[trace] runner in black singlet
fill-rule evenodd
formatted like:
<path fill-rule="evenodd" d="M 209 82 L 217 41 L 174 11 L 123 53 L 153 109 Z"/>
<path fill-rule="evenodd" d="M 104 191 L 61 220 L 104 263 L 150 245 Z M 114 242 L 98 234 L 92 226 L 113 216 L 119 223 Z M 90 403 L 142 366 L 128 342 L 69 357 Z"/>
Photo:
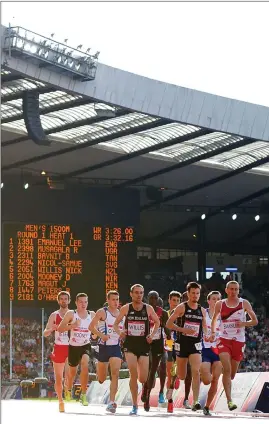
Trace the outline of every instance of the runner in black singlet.
<path fill-rule="evenodd" d="M 200 296 L 201 287 L 197 282 L 192 282 L 187 284 L 188 302 L 184 302 L 179 305 L 169 319 L 167 323 L 167 327 L 178 332 L 178 337 L 175 344 L 175 349 L 177 357 L 177 369 L 178 375 L 181 380 L 185 380 L 187 372 L 187 363 L 190 362 L 192 377 L 192 385 L 194 402 L 192 409 L 195 411 L 202 408 L 199 402 L 200 376 L 201 357 L 202 345 L 202 335 L 207 333 L 207 329 L 205 317 L 205 310 L 198 303 Z M 176 320 L 177 325 L 173 324 Z"/>
<path fill-rule="evenodd" d="M 164 352 L 164 336 L 163 332 L 165 331 L 167 338 L 171 339 L 171 332 L 166 327 L 166 323 L 168 319 L 168 313 L 159 306 L 158 305 L 159 294 L 155 291 L 151 291 L 148 295 L 148 299 L 149 303 L 153 308 L 157 315 L 160 321 L 160 326 L 150 345 L 150 361 L 148 378 L 146 382 L 143 386 L 143 389 L 141 399 L 144 404 L 144 409 L 149 412 L 150 406 L 150 394 L 153 387 L 157 370 Z M 150 328 L 153 328 L 154 322 L 150 320 Z"/>
<path fill-rule="evenodd" d="M 132 303 L 124 305 L 121 309 L 119 314 L 113 326 L 117 334 L 124 339 L 124 351 L 130 374 L 130 390 L 132 395 L 133 405 L 130 415 L 137 415 L 138 407 L 137 401 L 138 393 L 137 379 L 143 384 L 147 381 L 149 366 L 149 357 L 150 345 L 154 337 L 158 330 L 160 323 L 159 319 L 153 308 L 150 305 L 143 303 L 144 290 L 143 286 L 137 284 L 131 287 L 130 295 L 132 299 Z M 125 329 L 120 332 L 119 324 L 125 316 Z M 154 326 L 150 333 L 150 320 L 154 322 Z"/>

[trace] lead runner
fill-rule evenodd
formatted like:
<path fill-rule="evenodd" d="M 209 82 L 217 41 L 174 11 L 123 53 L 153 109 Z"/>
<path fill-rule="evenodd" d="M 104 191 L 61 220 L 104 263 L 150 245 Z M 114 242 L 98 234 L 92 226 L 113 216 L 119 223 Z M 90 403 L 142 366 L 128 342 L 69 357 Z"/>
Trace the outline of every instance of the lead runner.
<path fill-rule="evenodd" d="M 228 299 L 220 300 L 216 303 L 213 317 L 212 317 L 210 341 L 213 342 L 216 336 L 216 328 L 219 315 L 221 320 L 220 331 L 220 338 L 217 346 L 221 363 L 223 367 L 223 384 L 227 400 L 228 407 L 230 411 L 237 409 L 237 405 L 233 403 L 231 396 L 232 382 L 237 372 L 240 363 L 243 358 L 243 353 L 245 345 L 245 328 L 256 326 L 258 322 L 256 315 L 248 301 L 239 297 L 239 284 L 235 281 L 228 281 L 225 291 Z M 252 320 L 246 321 L 246 312 Z"/>
<path fill-rule="evenodd" d="M 57 330 L 63 318 L 68 311 L 68 306 L 70 302 L 70 296 L 69 292 L 65 291 L 60 291 L 57 296 L 57 300 L 60 308 L 56 311 L 51 314 L 48 320 L 46 327 L 44 331 L 44 337 L 48 337 L 55 331 L 55 338 L 53 351 L 51 355 L 51 359 L 53 363 L 54 372 L 55 380 L 55 390 L 58 398 L 59 404 L 59 412 L 65 412 L 64 402 L 62 397 L 63 389 L 63 382 L 64 370 L 66 375 L 67 373 L 68 366 L 67 362 L 69 345 L 69 337 L 67 331 L 61 333 Z"/>

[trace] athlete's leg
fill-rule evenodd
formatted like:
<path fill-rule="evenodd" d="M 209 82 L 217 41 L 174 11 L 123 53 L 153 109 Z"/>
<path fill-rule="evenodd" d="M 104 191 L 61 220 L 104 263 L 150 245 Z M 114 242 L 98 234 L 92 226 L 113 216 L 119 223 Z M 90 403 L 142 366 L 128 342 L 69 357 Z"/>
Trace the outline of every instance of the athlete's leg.
<path fill-rule="evenodd" d="M 63 375 L 65 364 L 66 363 L 57 363 L 53 362 L 54 373 L 55 377 L 55 383 L 54 388 L 55 386 L 55 391 L 57 395 L 59 402 L 62 403 L 63 401 L 62 393 L 63 391 Z"/>
<path fill-rule="evenodd" d="M 227 352 L 223 352 L 219 354 L 220 360 L 222 364 L 223 368 L 223 384 L 226 396 L 228 402 L 231 402 L 231 357 L 229 353 Z"/>
<path fill-rule="evenodd" d="M 101 384 L 106 380 L 108 369 L 108 363 L 106 362 L 99 362 L 98 360 L 97 367 L 97 375 L 99 383 Z"/>
<path fill-rule="evenodd" d="M 219 378 L 222 372 L 222 366 L 220 361 L 215 361 L 212 365 L 212 378 L 210 388 L 208 392 L 207 399 L 205 406 L 209 409 L 212 402 L 217 392 L 217 390 Z M 205 364 L 209 364 L 207 363 L 203 363 L 202 365 Z"/>
<path fill-rule="evenodd" d="M 164 353 L 162 358 L 161 359 L 159 367 L 159 371 L 160 387 L 160 394 L 163 394 L 164 390 L 165 383 L 166 379 L 166 359 L 167 357 L 166 353 Z"/>
<path fill-rule="evenodd" d="M 129 384 L 132 397 L 133 405 L 137 407 L 138 387 L 137 380 L 138 376 L 138 372 L 137 367 L 138 369 L 138 363 L 137 356 L 130 352 L 126 352 L 125 355 L 126 360 L 128 367 L 130 375 L 130 380 Z"/>
<path fill-rule="evenodd" d="M 192 377 L 191 368 L 189 364 L 187 364 L 187 373 L 186 377 L 184 381 L 185 385 L 185 395 L 184 402 L 188 401 L 189 396 L 192 382 Z"/>
<path fill-rule="evenodd" d="M 147 381 L 149 372 L 149 356 L 140 356 L 137 362 L 138 375 L 138 379 L 140 383 L 144 384 Z"/>
<path fill-rule="evenodd" d="M 122 362 L 121 358 L 115 357 L 113 357 L 109 359 L 110 368 L 111 372 L 110 394 L 110 400 L 111 402 L 115 402 L 115 399 L 118 388 L 119 371 L 121 366 L 121 362 Z"/>
<path fill-rule="evenodd" d="M 205 386 L 211 384 L 212 379 L 211 368 L 211 362 L 202 362 L 200 370 L 201 380 Z"/>
<path fill-rule="evenodd" d="M 71 366 L 69 363 L 69 368 L 67 378 L 67 390 L 70 391 L 72 390 L 74 380 L 77 373 L 77 370 L 78 366 Z"/>
<path fill-rule="evenodd" d="M 176 358 L 177 368 L 177 375 L 180 380 L 185 380 L 187 374 L 187 370 L 188 358 L 184 358 L 178 357 Z"/>
<path fill-rule="evenodd" d="M 240 363 L 240 361 L 237 361 L 233 359 L 231 359 L 231 380 L 233 380 L 234 379 L 239 367 Z"/>
<path fill-rule="evenodd" d="M 81 368 L 80 377 L 81 389 L 81 393 L 84 394 L 86 393 L 89 375 L 89 355 L 87 354 L 83 354 L 81 360 Z"/>
<path fill-rule="evenodd" d="M 169 360 L 168 362 L 167 360 L 166 366 L 167 382 L 167 387 L 170 388 L 171 382 L 171 377 L 172 379 L 171 372 L 173 364 L 173 360 Z"/>
<path fill-rule="evenodd" d="M 202 361 L 201 354 L 197 353 L 196 353 L 189 355 L 189 360 L 191 368 L 192 378 L 192 386 L 194 405 L 198 402 L 199 397 L 200 385 L 200 369 Z"/>
<path fill-rule="evenodd" d="M 68 357 L 65 362 L 64 369 L 64 389 L 67 390 L 68 384 L 68 376 L 69 372 Z"/>

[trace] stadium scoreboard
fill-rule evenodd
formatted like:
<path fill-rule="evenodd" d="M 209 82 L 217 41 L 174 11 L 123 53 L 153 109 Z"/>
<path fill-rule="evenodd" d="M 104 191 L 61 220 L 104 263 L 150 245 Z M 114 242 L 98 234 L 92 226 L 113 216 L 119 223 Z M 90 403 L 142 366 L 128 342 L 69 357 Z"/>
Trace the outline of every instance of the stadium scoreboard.
<path fill-rule="evenodd" d="M 125 286 L 127 281 L 130 283 L 125 291 L 126 295 L 133 280 L 134 266 L 136 260 L 135 231 L 133 226 L 117 227 L 113 226 L 93 225 L 33 223 L 12 223 L 3 224 L 3 231 L 4 285 L 4 299 L 12 301 L 16 304 L 38 304 L 56 301 L 58 292 L 62 290 L 69 291 L 73 299 L 78 292 L 86 292 L 89 297 L 89 304 L 93 306 L 98 305 L 104 301 L 105 293 L 111 290 L 119 290 Z"/>

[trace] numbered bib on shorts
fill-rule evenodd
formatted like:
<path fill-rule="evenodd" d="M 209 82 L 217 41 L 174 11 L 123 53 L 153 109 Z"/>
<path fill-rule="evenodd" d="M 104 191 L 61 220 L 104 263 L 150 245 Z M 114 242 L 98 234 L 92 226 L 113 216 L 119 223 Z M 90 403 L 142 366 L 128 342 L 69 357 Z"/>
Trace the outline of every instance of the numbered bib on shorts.
<path fill-rule="evenodd" d="M 183 334 L 186 336 L 194 337 L 198 337 L 200 328 L 200 324 L 198 323 L 191 322 L 187 321 L 185 321 L 184 326 L 184 328 L 191 329 L 195 331 L 195 333 L 191 335 L 189 334 Z"/>
<path fill-rule="evenodd" d="M 197 351 L 201 351 L 202 349 L 202 344 L 200 341 L 199 343 L 195 343 L 195 347 Z"/>
<path fill-rule="evenodd" d="M 145 322 L 141 321 L 129 321 L 128 324 L 128 335 L 131 336 L 145 336 Z"/>
<path fill-rule="evenodd" d="M 175 351 L 178 351 L 179 353 L 180 349 L 180 344 L 179 343 L 175 343 L 174 346 Z"/>

